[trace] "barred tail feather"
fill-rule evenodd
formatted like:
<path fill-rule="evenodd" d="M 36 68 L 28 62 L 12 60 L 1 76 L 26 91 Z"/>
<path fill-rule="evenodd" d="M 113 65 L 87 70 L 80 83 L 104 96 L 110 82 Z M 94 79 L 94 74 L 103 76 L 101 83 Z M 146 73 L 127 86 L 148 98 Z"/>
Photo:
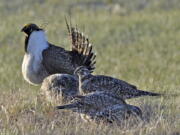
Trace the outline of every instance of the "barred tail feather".
<path fill-rule="evenodd" d="M 126 94 L 124 95 L 125 97 L 123 98 L 127 99 L 139 97 L 144 96 L 159 96 L 163 95 L 159 93 L 150 92 L 142 90 L 134 90 L 134 93 L 132 90 L 129 94 L 128 92 L 126 96 Z"/>
<path fill-rule="evenodd" d="M 96 60 L 95 61 L 96 56 L 94 52 L 92 50 L 92 45 L 89 41 L 88 37 L 83 34 L 83 33 L 78 31 L 77 26 L 75 28 L 68 24 L 66 18 L 65 19 L 68 31 L 72 44 L 72 52 L 77 52 L 79 54 L 79 58 L 77 62 L 78 64 L 78 66 L 86 66 L 92 73 L 95 68 Z"/>
<path fill-rule="evenodd" d="M 160 93 L 156 93 L 147 91 L 140 90 L 141 92 L 140 91 L 141 95 L 154 96 L 161 96 L 161 94 Z"/>
<path fill-rule="evenodd" d="M 75 104 L 66 104 L 68 105 L 56 106 L 56 109 L 71 109 L 76 107 Z"/>

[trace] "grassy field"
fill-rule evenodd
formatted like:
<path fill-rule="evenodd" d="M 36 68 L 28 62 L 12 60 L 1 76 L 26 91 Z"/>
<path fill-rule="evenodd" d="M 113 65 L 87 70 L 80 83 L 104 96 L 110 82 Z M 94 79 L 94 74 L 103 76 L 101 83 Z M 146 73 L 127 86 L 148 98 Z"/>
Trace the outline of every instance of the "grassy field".
<path fill-rule="evenodd" d="M 90 0 L 78 0 L 74 1 L 56 0 L 0 0 L 0 94 L 0 135 L 13 135 L 26 134 L 35 135 L 39 134 L 44 135 L 52 135 L 63 134 L 67 135 L 82 134 L 93 135 L 97 134 L 102 135 L 106 134 L 117 135 L 121 134 L 126 135 L 179 135 L 180 133 L 180 45 L 180 2 L 176 0 L 102 0 L 98 2 Z M 73 114 L 66 111 L 61 112 L 54 109 L 51 104 L 43 100 L 40 96 L 39 86 L 37 87 L 29 85 L 23 78 L 21 72 L 21 67 L 24 51 L 24 34 L 19 31 L 25 24 L 31 22 L 38 24 L 45 28 L 50 42 L 64 47 L 68 49 L 70 48 L 64 16 L 70 16 L 73 24 L 77 24 L 81 31 L 84 31 L 89 37 L 97 54 L 97 62 L 94 74 L 104 74 L 123 79 L 138 86 L 139 88 L 155 92 L 166 93 L 165 97 L 156 98 L 152 97 L 144 97 L 127 101 L 128 103 L 136 105 L 142 109 L 145 120 L 134 127 L 130 127 L 126 126 L 122 128 L 116 126 L 98 125 L 86 123 L 83 122 Z"/>

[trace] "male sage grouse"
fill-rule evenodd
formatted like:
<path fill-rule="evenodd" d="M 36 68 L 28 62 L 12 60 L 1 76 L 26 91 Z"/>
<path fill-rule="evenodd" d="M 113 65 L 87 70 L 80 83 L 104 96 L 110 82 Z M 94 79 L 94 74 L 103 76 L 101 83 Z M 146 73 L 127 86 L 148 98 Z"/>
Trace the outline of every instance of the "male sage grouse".
<path fill-rule="evenodd" d="M 76 96 L 71 102 L 71 103 L 64 105 L 55 107 L 58 109 L 66 109 L 79 113 L 83 120 L 87 121 L 85 122 L 90 122 L 92 121 L 97 122 L 97 123 L 101 121 L 107 123 L 120 123 L 125 120 L 132 116 L 135 118 L 141 119 L 142 117 L 142 113 L 140 108 L 127 104 L 126 103 L 124 100 L 110 93 L 104 91 L 102 92 L 96 91 L 98 92 L 93 92 L 88 94 L 84 96 Z"/>
<path fill-rule="evenodd" d="M 59 73 L 73 74 L 75 69 L 79 66 L 85 66 L 92 72 L 95 67 L 95 55 L 92 51 L 92 46 L 89 42 L 89 39 L 87 38 L 75 28 L 68 25 L 68 23 L 66 22 L 69 34 L 72 41 L 72 45 L 71 46 L 72 50 L 70 51 L 66 50 L 62 47 L 56 46 L 48 42 L 46 35 L 44 30 L 36 25 L 31 23 L 24 26 L 21 31 L 25 33 L 26 33 L 25 42 L 25 53 L 22 65 L 22 71 L 24 79 L 31 84 L 36 85 L 42 83 L 43 79 L 48 76 L 52 74 Z"/>
<path fill-rule="evenodd" d="M 138 90 L 137 87 L 124 81 L 114 78 L 108 76 L 100 75 L 92 75 L 90 71 L 85 67 L 84 66 L 80 66 L 75 70 L 75 74 L 79 76 L 79 89 L 81 94 L 86 94 L 95 91 L 107 91 L 116 95 L 123 99 L 127 99 L 136 97 L 145 96 L 158 96 L 161 94 L 149 92 L 148 91 Z"/>

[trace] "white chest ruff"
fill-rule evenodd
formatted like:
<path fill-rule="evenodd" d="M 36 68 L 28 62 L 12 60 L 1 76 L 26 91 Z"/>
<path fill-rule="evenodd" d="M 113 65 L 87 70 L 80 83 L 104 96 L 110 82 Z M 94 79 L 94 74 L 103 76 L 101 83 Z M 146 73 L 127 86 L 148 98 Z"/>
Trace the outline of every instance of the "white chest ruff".
<path fill-rule="evenodd" d="M 34 85 L 42 83 L 43 79 L 48 75 L 43 65 L 42 64 L 42 51 L 48 47 L 48 43 L 47 43 L 45 35 L 43 31 L 36 31 L 38 32 L 33 32 L 29 38 L 27 50 L 27 53 L 25 53 L 22 65 L 22 71 L 24 79 L 29 82 L 29 83 Z"/>
<path fill-rule="evenodd" d="M 24 57 L 22 65 L 22 70 L 23 76 L 25 80 L 32 84 L 40 84 L 43 80 L 44 77 L 43 76 L 41 72 L 42 72 L 43 68 L 41 64 L 41 61 L 37 61 L 34 56 L 27 54 L 25 54 Z"/>

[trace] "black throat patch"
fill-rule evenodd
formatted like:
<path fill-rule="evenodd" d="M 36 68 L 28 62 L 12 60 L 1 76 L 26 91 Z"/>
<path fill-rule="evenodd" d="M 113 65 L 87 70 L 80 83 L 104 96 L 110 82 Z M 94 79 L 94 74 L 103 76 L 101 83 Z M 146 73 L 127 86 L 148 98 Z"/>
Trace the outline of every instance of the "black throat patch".
<path fill-rule="evenodd" d="M 27 51 L 28 43 L 29 39 L 29 35 L 25 37 L 25 46 L 24 47 L 26 53 Z"/>

